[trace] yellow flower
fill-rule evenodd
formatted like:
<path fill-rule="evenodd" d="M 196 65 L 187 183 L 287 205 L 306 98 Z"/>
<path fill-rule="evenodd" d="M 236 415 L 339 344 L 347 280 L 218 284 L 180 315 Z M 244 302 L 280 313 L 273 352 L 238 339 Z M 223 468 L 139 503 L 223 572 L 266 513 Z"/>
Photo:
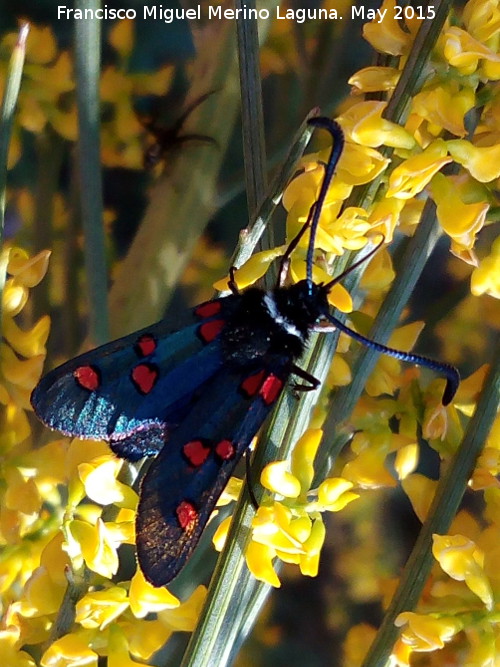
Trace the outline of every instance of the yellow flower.
<path fill-rule="evenodd" d="M 181 603 L 180 606 L 174 608 L 170 606 L 158 612 L 158 617 L 164 626 L 176 631 L 183 631 L 192 632 L 198 620 L 201 610 L 206 598 L 207 591 L 205 586 L 198 586 L 186 601 Z"/>
<path fill-rule="evenodd" d="M 122 461 L 116 459 L 113 455 L 109 453 L 97 459 L 93 459 L 91 463 L 81 463 L 78 467 L 79 476 L 84 485 L 86 494 L 90 499 L 103 505 L 112 504 L 131 509 L 135 509 L 137 505 L 137 495 L 133 489 L 117 480 L 116 478 L 122 466 Z"/>
<path fill-rule="evenodd" d="M 466 140 L 460 139 L 447 141 L 446 143 L 448 150 L 454 161 L 460 164 L 470 173 L 472 177 L 483 183 L 487 183 L 499 177 L 500 175 L 500 143 L 489 146 L 476 146 Z"/>
<path fill-rule="evenodd" d="M 112 541 L 111 536 L 101 519 L 98 519 L 97 524 L 93 525 L 81 520 L 76 519 L 69 522 L 67 526 L 67 550 L 77 569 L 81 564 L 82 558 L 89 568 L 105 577 L 110 578 L 117 572 L 118 568 L 117 544 Z"/>
<path fill-rule="evenodd" d="M 488 294 L 495 298 L 500 299 L 500 237 L 493 242 L 491 249 L 491 253 L 486 257 L 480 261 L 479 265 L 474 270 L 471 277 L 471 291 L 474 296 L 479 296 L 483 294 Z"/>
<path fill-rule="evenodd" d="M 4 629 L 0 630 L 0 652 L 3 664 L 7 667 L 36 667 L 36 664 L 29 654 L 20 649 L 20 631 L 19 627 L 13 625 L 9 625 Z"/>
<path fill-rule="evenodd" d="M 339 477 L 337 478 L 328 478 L 321 483 L 318 488 L 318 500 L 314 507 L 321 511 L 325 510 L 334 511 L 339 511 L 352 501 L 359 497 L 359 495 L 350 491 L 353 487 L 353 483 L 347 479 Z"/>
<path fill-rule="evenodd" d="M 488 610 L 493 610 L 494 601 L 490 583 L 484 572 L 483 567 L 484 554 L 473 541 L 461 535 L 433 535 L 433 554 L 443 570 L 451 577 L 456 580 L 465 582 L 469 589 L 483 601 Z"/>
<path fill-rule="evenodd" d="M 142 663 L 138 663 L 130 658 L 128 639 L 124 631 L 119 625 L 115 623 L 109 629 L 108 654 L 107 667 L 134 667 Z"/>
<path fill-rule="evenodd" d="M 400 448 L 397 452 L 394 463 L 394 467 L 400 480 L 405 480 L 417 467 L 419 459 L 419 446 L 415 443 L 410 443 Z"/>
<path fill-rule="evenodd" d="M 345 465 L 342 471 L 342 476 L 351 481 L 361 488 L 393 487 L 397 484 L 385 466 L 385 460 L 391 450 L 392 444 L 392 435 L 388 430 L 380 433 L 371 433 L 367 431 L 356 433 L 351 443 L 351 449 L 357 456 Z"/>
<path fill-rule="evenodd" d="M 307 429 L 306 431 L 297 442 L 293 450 L 291 458 L 291 472 L 298 480 L 302 490 L 308 490 L 313 481 L 314 473 L 314 460 L 322 438 L 323 433 L 321 429 Z"/>
<path fill-rule="evenodd" d="M 350 628 L 347 633 L 346 638 L 343 645 L 343 649 L 345 658 L 345 667 L 358 667 L 362 663 L 371 644 L 376 634 L 375 628 L 365 623 L 361 623 Z"/>
<path fill-rule="evenodd" d="M 392 241 L 395 229 L 398 224 L 401 212 L 405 206 L 405 200 L 393 198 L 389 199 L 385 198 L 375 203 L 370 213 L 368 220 L 372 228 L 372 232 L 377 232 L 383 234 L 385 238 L 385 243 L 388 244 Z M 384 277 L 379 273 L 378 278 L 382 280 L 382 285 L 392 281 L 394 277 L 390 256 L 386 249 L 382 248 L 372 259 L 365 270 L 363 274 L 362 280 L 368 280 L 365 275 L 376 266 L 380 269 L 382 264 L 391 269 Z"/>
<path fill-rule="evenodd" d="M 411 150 L 415 145 L 415 140 L 404 128 L 381 117 L 387 105 L 387 102 L 369 101 L 364 101 L 352 106 L 338 118 L 340 123 L 348 138 L 357 144 L 373 148 L 384 145 Z"/>
<path fill-rule="evenodd" d="M 272 262 L 277 258 L 282 256 L 286 249 L 286 246 L 279 246 L 272 249 L 256 253 L 249 258 L 235 273 L 235 280 L 239 289 L 244 289 L 248 286 L 254 283 L 265 274 Z M 214 289 L 221 291 L 228 291 L 229 274 L 227 276 L 217 281 L 213 285 Z"/>
<path fill-rule="evenodd" d="M 126 19 L 123 19 L 116 22 L 109 31 L 108 36 L 108 41 L 118 52 L 121 57 L 125 58 L 129 56 L 133 48 L 134 42 L 134 21 Z"/>
<path fill-rule="evenodd" d="M 339 354 L 335 354 L 329 370 L 327 380 L 326 382 L 329 387 L 342 386 L 348 385 L 352 380 L 352 375 L 351 370 L 347 362 Z"/>
<path fill-rule="evenodd" d="M 481 42 L 485 43 L 497 34 L 500 21 L 500 11 L 497 0 L 469 0 L 465 5 L 463 9 L 462 19 L 468 31 L 473 37 Z"/>
<path fill-rule="evenodd" d="M 309 490 L 314 474 L 313 462 L 322 436 L 322 431 L 318 429 L 308 429 L 296 444 L 292 456 L 290 473 L 286 460 L 268 464 L 261 473 L 261 482 L 265 488 L 284 497 L 284 501 L 274 501 L 271 505 L 263 504 L 259 507 L 252 522 L 252 538 L 247 548 L 246 557 L 249 568 L 256 578 L 273 586 L 280 586 L 279 580 L 273 568 L 273 559 L 278 558 L 287 563 L 298 564 L 302 573 L 308 576 L 316 576 L 318 570 L 320 553 L 325 537 L 325 527 L 320 513 L 324 511 L 338 511 L 357 498 L 357 494 L 351 491 L 353 484 L 346 479 L 334 478 L 324 480 L 316 491 Z M 216 539 L 220 541 L 222 535 L 218 534 Z"/>
<path fill-rule="evenodd" d="M 98 661 L 98 654 L 89 647 L 88 638 L 88 633 L 73 633 L 65 635 L 53 642 L 43 655 L 41 659 L 41 667 L 97 667 Z"/>
<path fill-rule="evenodd" d="M 250 571 L 256 579 L 277 588 L 281 586 L 280 581 L 273 567 L 273 560 L 276 555 L 275 549 L 265 544 L 255 542 L 251 541 L 247 547 L 245 554 L 246 563 Z"/>
<path fill-rule="evenodd" d="M 450 85 L 436 83 L 432 88 L 423 90 L 412 99 L 412 112 L 425 119 L 429 124 L 429 130 L 435 137 L 444 129 L 458 136 L 464 136 L 467 132 L 464 125 L 464 115 L 475 106 L 475 94 L 471 88 L 463 88 L 457 91 Z"/>
<path fill-rule="evenodd" d="M 402 487 L 411 502 L 413 509 L 419 520 L 423 523 L 427 517 L 430 506 L 434 497 L 437 485 L 436 481 L 432 480 L 425 476 L 418 473 L 412 473 L 402 480 Z"/>
<path fill-rule="evenodd" d="M 123 613 L 128 607 L 128 603 L 126 591 L 117 585 L 103 590 L 90 592 L 83 596 L 76 604 L 76 615 L 75 620 L 83 627 L 89 629 L 97 628 L 102 630 Z"/>
<path fill-rule="evenodd" d="M 452 239 L 452 252 L 458 256 L 463 257 L 462 253 L 473 248 L 477 234 L 484 225 L 489 206 L 488 202 L 482 202 L 467 204 L 463 202 L 457 192 L 453 180 L 441 174 L 436 174 L 432 180 L 431 189 L 432 196 L 437 206 L 437 217 L 443 229 Z"/>
<path fill-rule="evenodd" d="M 401 72 L 392 67 L 388 67 L 373 66 L 361 69 L 349 78 L 348 83 L 355 88 L 355 92 L 366 93 L 382 91 L 392 91 L 395 87 L 399 79 Z"/>
<path fill-rule="evenodd" d="M 287 471 L 288 461 L 275 461 L 267 465 L 262 472 L 260 481 L 265 488 L 288 498 L 296 498 L 299 496 L 301 489 L 300 481 L 293 475 Z"/>
<path fill-rule="evenodd" d="M 383 394 L 388 394 L 393 395 L 399 387 L 401 383 L 401 364 L 397 359 L 387 356 L 381 356 L 377 363 L 375 368 L 366 384 L 366 391 L 371 396 L 377 396 Z M 424 326 L 423 322 L 414 322 L 395 329 L 389 339 L 388 345 L 396 349 L 409 350 L 413 348 Z"/>
<path fill-rule="evenodd" d="M 443 616 L 439 617 L 435 617 L 431 615 L 418 614 L 413 612 L 404 612 L 399 615 L 395 621 L 396 627 L 404 627 L 402 638 L 403 642 L 410 646 L 415 651 L 433 651 L 444 646 L 450 639 L 462 629 L 462 624 L 456 618 Z"/>
<path fill-rule="evenodd" d="M 478 67 L 479 61 L 483 61 L 484 72 L 487 77 L 494 80 L 500 78 L 500 56 L 481 43 L 461 28 L 457 26 L 452 26 L 447 29 L 443 37 L 444 47 L 444 56 L 452 66 L 457 68 L 462 75 L 469 75 L 474 73 Z"/>
<path fill-rule="evenodd" d="M 339 166 L 337 172 L 344 182 L 350 186 L 361 185 L 370 182 L 376 178 L 388 167 L 390 160 L 386 158 L 376 149 L 347 142 L 345 152 L 342 157 L 343 160 Z"/>
<path fill-rule="evenodd" d="M 180 601 L 165 588 L 157 588 L 152 586 L 144 577 L 142 571 L 138 568 L 131 581 L 129 593 L 131 610 L 136 618 L 142 618 L 149 614 L 172 608 L 173 609 L 179 607 Z"/>
<path fill-rule="evenodd" d="M 386 196 L 407 199 L 413 198 L 417 194 L 422 191 L 436 173 L 445 165 L 452 161 L 452 158 L 447 155 L 447 148 L 446 143 L 440 139 L 433 142 L 422 152 L 406 160 L 394 169 L 391 174 L 389 180 L 389 187 Z"/>
<path fill-rule="evenodd" d="M 382 22 L 374 21 L 364 24 L 363 31 L 364 38 L 377 50 L 383 53 L 387 53 L 395 56 L 407 53 L 412 41 L 411 35 L 406 32 L 400 27 L 399 22 L 396 18 L 395 6 L 396 6 L 395 0 L 384 0 L 381 7 L 381 11 L 386 11 Z"/>

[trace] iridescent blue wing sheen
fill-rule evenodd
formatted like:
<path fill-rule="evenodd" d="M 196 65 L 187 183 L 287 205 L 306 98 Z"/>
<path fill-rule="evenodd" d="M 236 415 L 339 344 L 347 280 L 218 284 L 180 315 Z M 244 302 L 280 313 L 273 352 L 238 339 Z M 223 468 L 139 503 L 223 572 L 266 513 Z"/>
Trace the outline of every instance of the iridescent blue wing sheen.
<path fill-rule="evenodd" d="M 188 416 L 172 434 L 168 443 L 153 461 L 142 482 L 136 527 L 136 542 L 139 563 L 147 579 L 155 586 L 164 585 L 177 575 L 193 551 L 221 493 L 241 456 L 261 426 L 280 394 L 290 371 L 287 364 L 272 371 L 259 369 L 246 374 L 224 367 L 208 382 L 203 393 L 193 406 Z"/>
<path fill-rule="evenodd" d="M 183 419 L 196 395 L 221 367 L 223 360 L 218 337 L 225 324 L 225 318 L 234 306 L 235 295 L 202 304 L 191 312 L 190 322 L 184 327 L 172 332 L 172 323 L 165 320 L 78 356 L 45 375 L 34 390 L 31 398 L 34 411 L 45 424 L 68 435 L 84 438 L 107 440 L 118 455 L 131 460 L 155 454 L 160 450 L 170 429 Z"/>

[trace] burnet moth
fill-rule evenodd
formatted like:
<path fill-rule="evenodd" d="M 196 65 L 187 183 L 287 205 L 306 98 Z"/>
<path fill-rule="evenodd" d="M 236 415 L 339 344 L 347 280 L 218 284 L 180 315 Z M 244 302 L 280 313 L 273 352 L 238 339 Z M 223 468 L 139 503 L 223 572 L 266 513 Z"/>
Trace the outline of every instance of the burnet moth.
<path fill-rule="evenodd" d="M 337 328 L 366 345 L 404 361 L 427 366 L 448 378 L 442 403 L 449 404 L 459 384 L 459 374 L 454 367 L 416 355 L 394 350 L 364 338 L 330 314 L 327 298 L 332 286 L 366 259 L 356 262 L 345 273 L 325 284 L 315 284 L 312 278 L 314 241 L 323 204 L 345 141 L 339 124 L 319 116 L 308 121 L 313 127 L 326 129 L 332 134 L 333 144 L 317 200 L 297 237 L 293 239 L 281 261 L 278 286 L 268 291 L 253 287 L 239 292 L 232 268 L 228 285 L 231 295 L 203 303 L 188 313 L 186 326 L 173 331 L 165 320 L 72 359 L 43 377 L 31 395 L 34 411 L 45 424 L 68 435 L 91 439 L 105 439 L 116 454 L 130 461 L 155 456 L 142 481 L 136 524 L 138 562 L 148 581 L 157 587 L 168 583 L 179 573 L 194 549 L 222 491 L 237 464 L 281 394 L 291 375 L 299 378 L 298 388 L 315 390 L 320 382 L 297 366 L 312 331 L 330 331 Z M 308 228 L 310 232 L 306 278 L 295 284 L 284 284 L 291 254 Z"/>

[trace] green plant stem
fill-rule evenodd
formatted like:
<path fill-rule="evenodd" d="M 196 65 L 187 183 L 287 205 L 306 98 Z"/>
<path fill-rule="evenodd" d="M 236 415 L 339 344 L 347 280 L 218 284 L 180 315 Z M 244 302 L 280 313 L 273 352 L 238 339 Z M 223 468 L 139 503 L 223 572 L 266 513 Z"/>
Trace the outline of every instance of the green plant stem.
<path fill-rule="evenodd" d="M 0 250 L 3 246 L 7 179 L 8 152 L 11 138 L 14 117 L 14 113 L 19 93 L 25 55 L 26 41 L 30 26 L 25 22 L 19 30 L 17 42 L 13 50 L 9 64 L 0 114 Z M 0 258 L 0 324 L 2 320 L 3 291 L 5 286 L 8 258 L 7 254 L 1 253 Z M 0 341 L 1 339 L 1 325 L 0 327 Z"/>
<path fill-rule="evenodd" d="M 258 23 L 253 20 L 240 20 L 236 22 L 238 43 L 240 92 L 241 96 L 243 147 L 245 169 L 246 191 L 249 219 L 254 216 L 260 203 L 264 198 L 266 191 L 266 159 L 261 82 L 259 62 Z M 255 9 L 255 0 L 235 0 L 235 10 L 241 9 L 245 6 L 249 10 Z"/>
<path fill-rule="evenodd" d="M 307 115 L 296 134 L 292 142 L 291 147 L 281 167 L 277 172 L 270 188 L 270 194 L 263 199 L 252 221 L 240 234 L 239 242 L 231 261 L 231 265 L 239 267 L 249 259 L 256 247 L 273 214 L 281 200 L 285 188 L 292 177 L 298 161 L 302 155 L 314 131 L 307 123 L 308 119 L 318 114 L 319 109 L 314 108 Z M 228 290 L 220 294 L 229 294 Z"/>
<path fill-rule="evenodd" d="M 468 424 L 464 437 L 457 452 L 445 470 L 440 480 L 429 512 L 405 567 L 397 590 L 384 617 L 382 624 L 364 662 L 362 667 L 379 667 L 388 661 L 399 631 L 394 622 L 401 612 L 413 609 L 417 603 L 433 564 L 432 549 L 433 534 L 446 534 L 459 506 L 474 468 L 478 456 L 481 452 L 498 410 L 500 399 L 500 342 L 491 356 L 491 367 L 485 382 L 474 413 Z"/>
<path fill-rule="evenodd" d="M 435 217 L 435 205 L 428 200 L 414 235 L 409 241 L 400 262 L 400 269 L 380 308 L 367 337 L 383 344 L 387 342 L 402 313 L 405 306 L 440 236 L 441 231 Z M 360 345 L 352 366 L 352 380 L 350 384 L 337 390 L 332 401 L 332 407 L 324 424 L 324 437 L 315 462 L 316 483 L 322 479 L 332 465 L 349 436 L 348 430 L 342 426 L 348 423 L 349 418 L 381 353 Z"/>
<path fill-rule="evenodd" d="M 90 336 L 95 343 L 101 344 L 109 340 L 109 323 L 107 299 L 108 281 L 106 263 L 105 240 L 103 217 L 102 182 L 100 153 L 100 117 L 99 96 L 101 21 L 97 19 L 87 19 L 74 21 L 75 65 L 77 84 L 76 90 L 78 113 L 78 171 L 80 179 L 80 203 L 85 241 L 85 265 L 88 288 L 90 323 Z M 74 7 L 82 10 L 89 9 L 97 10 L 100 6 L 100 0 L 77 0 Z"/>

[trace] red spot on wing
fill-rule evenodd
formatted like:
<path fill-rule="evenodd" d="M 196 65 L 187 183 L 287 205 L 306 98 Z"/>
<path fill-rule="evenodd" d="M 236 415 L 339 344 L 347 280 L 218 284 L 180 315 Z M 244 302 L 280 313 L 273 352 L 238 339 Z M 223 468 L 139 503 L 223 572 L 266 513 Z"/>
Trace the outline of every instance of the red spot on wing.
<path fill-rule="evenodd" d="M 100 371 L 97 367 L 89 365 L 78 367 L 73 373 L 74 378 L 80 386 L 88 390 L 93 391 L 99 387 L 101 383 Z"/>
<path fill-rule="evenodd" d="M 210 301 L 202 304 L 196 307 L 194 311 L 195 315 L 201 318 L 207 318 L 213 316 L 217 314 L 221 311 L 221 305 L 220 301 L 216 300 L 217 301 Z"/>
<path fill-rule="evenodd" d="M 229 460 L 234 457 L 235 453 L 235 448 L 233 444 L 230 440 L 222 440 L 216 445 L 215 450 L 216 454 L 223 460 Z"/>
<path fill-rule="evenodd" d="M 275 375 L 271 374 L 266 377 L 261 387 L 259 393 L 262 397 L 265 403 L 268 405 L 272 404 L 278 397 L 283 387 L 283 381 Z"/>
<path fill-rule="evenodd" d="M 150 334 L 142 334 L 136 342 L 134 347 L 136 352 L 139 356 L 147 356 L 151 354 L 155 351 L 157 346 L 157 342 L 155 338 Z"/>
<path fill-rule="evenodd" d="M 134 384 L 138 390 L 143 394 L 148 394 L 154 387 L 158 379 L 159 375 L 157 367 L 152 364 L 143 363 L 138 365 L 132 370 L 131 377 Z"/>
<path fill-rule="evenodd" d="M 198 467 L 202 465 L 205 461 L 210 453 L 210 449 L 204 446 L 203 442 L 199 440 L 194 440 L 196 441 L 191 441 L 185 444 L 183 448 L 183 452 L 187 459 L 193 466 Z"/>
<path fill-rule="evenodd" d="M 249 376 L 243 381 L 240 387 L 243 391 L 248 397 L 252 397 L 256 395 L 261 387 L 263 383 L 266 373 L 263 369 L 257 373 Z"/>
<path fill-rule="evenodd" d="M 213 320 L 203 323 L 199 328 L 199 334 L 202 340 L 206 342 L 210 342 L 216 338 L 224 327 L 226 321 L 218 319 L 217 320 Z"/>
<path fill-rule="evenodd" d="M 188 534 L 192 533 L 196 526 L 198 519 L 198 512 L 192 503 L 186 501 L 182 501 L 178 506 L 176 510 L 177 517 L 180 525 L 183 530 Z"/>

